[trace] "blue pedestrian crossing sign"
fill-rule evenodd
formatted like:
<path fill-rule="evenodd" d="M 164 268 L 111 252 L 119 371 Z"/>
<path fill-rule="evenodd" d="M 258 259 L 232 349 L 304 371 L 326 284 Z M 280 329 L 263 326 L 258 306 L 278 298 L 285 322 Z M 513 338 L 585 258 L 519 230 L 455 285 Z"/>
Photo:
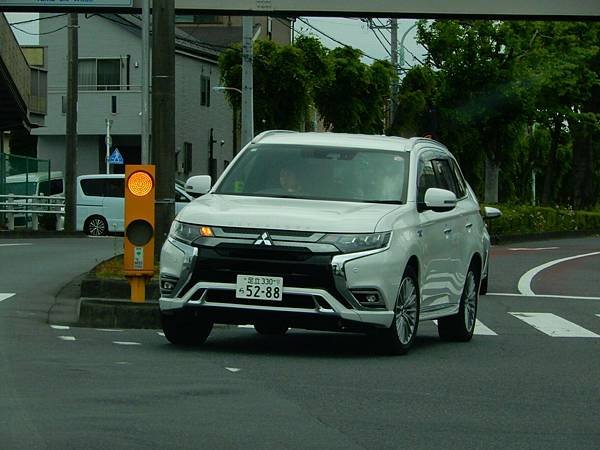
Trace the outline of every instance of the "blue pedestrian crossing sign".
<path fill-rule="evenodd" d="M 109 158 L 109 164 L 124 164 L 124 160 L 123 157 L 119 151 L 116 147 L 111 154 Z"/>

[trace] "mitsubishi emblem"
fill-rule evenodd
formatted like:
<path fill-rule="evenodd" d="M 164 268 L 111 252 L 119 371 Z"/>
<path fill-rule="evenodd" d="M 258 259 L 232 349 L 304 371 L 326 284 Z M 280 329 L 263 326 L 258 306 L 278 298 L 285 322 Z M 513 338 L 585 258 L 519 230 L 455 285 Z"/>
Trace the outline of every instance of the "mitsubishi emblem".
<path fill-rule="evenodd" d="M 272 246 L 273 242 L 268 232 L 265 231 L 260 235 L 254 243 L 254 245 L 261 245 Z"/>

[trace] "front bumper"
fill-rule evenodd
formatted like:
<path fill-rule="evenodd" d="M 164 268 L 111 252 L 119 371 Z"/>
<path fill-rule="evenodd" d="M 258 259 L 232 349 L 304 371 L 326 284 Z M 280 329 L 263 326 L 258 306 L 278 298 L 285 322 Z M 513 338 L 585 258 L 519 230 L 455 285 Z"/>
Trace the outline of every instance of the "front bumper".
<path fill-rule="evenodd" d="M 359 270 L 366 267 L 379 267 L 387 257 L 385 249 L 347 255 L 327 253 L 312 253 L 291 248 L 268 250 L 236 246 L 207 248 L 202 246 L 192 247 L 168 238 L 161 253 L 161 287 L 166 282 L 173 288 L 169 291 L 163 289 L 160 301 L 160 310 L 165 314 L 189 314 L 203 317 L 216 323 L 235 324 L 251 324 L 261 321 L 285 321 L 289 326 L 308 329 L 362 331 L 374 328 L 388 328 L 393 319 L 393 309 L 385 305 L 396 300 L 373 276 L 373 272 L 382 275 L 380 270 Z M 280 276 L 284 278 L 283 300 L 277 302 L 269 301 L 239 299 L 235 297 L 237 274 Z M 363 289 L 378 290 L 382 300 L 379 308 L 364 307 L 352 293 Z"/>

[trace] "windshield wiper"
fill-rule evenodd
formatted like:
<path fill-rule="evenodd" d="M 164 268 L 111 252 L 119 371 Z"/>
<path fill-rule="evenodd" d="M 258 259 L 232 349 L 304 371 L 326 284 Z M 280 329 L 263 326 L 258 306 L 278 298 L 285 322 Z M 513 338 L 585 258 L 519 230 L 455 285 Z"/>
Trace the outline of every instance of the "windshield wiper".
<path fill-rule="evenodd" d="M 385 204 L 396 204 L 400 205 L 405 204 L 401 201 L 397 200 L 365 200 L 363 201 L 368 203 Z"/>

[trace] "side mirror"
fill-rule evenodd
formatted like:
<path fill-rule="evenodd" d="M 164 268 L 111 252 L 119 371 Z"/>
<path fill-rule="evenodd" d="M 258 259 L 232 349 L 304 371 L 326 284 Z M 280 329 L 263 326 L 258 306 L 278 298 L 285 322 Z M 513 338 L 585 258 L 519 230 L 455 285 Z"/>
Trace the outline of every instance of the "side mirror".
<path fill-rule="evenodd" d="M 455 208 L 457 201 L 456 195 L 452 192 L 447 190 L 436 188 L 428 188 L 425 194 L 424 202 L 427 209 L 431 209 L 435 212 L 442 212 L 449 211 Z"/>
<path fill-rule="evenodd" d="M 193 176 L 188 179 L 185 184 L 185 191 L 191 195 L 196 196 L 206 194 L 210 190 L 211 186 L 211 175 L 200 175 L 198 176 Z"/>
<path fill-rule="evenodd" d="M 497 218 L 502 216 L 502 214 L 500 210 L 496 208 L 486 206 L 483 210 L 483 218 L 486 219 L 492 219 Z"/>

